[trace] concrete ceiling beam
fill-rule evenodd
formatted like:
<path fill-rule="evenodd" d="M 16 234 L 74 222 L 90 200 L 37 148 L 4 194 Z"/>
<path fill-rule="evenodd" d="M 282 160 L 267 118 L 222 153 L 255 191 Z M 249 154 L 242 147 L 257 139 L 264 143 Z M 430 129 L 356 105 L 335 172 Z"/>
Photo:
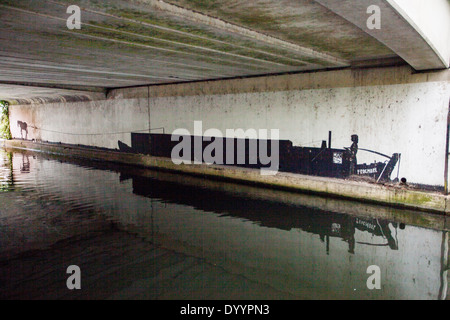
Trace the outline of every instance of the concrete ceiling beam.
<path fill-rule="evenodd" d="M 141 2 L 151 6 L 159 10 L 164 11 L 179 17 L 197 23 L 205 24 L 220 30 L 243 36 L 285 49 L 295 53 L 326 61 L 338 66 L 347 66 L 351 63 L 344 59 L 322 52 L 321 52 L 305 47 L 258 32 L 251 29 L 242 27 L 217 18 L 212 17 L 205 14 L 188 9 L 159 0 L 141 0 Z"/>
<path fill-rule="evenodd" d="M 450 59 L 449 38 L 450 4 L 445 0 L 426 1 L 426 6 L 431 6 L 428 10 L 427 22 L 423 20 L 419 24 L 409 15 L 418 10 L 419 1 L 411 1 L 403 3 L 397 0 L 314 0 L 318 3 L 360 28 L 396 53 L 416 70 L 427 70 L 448 68 Z M 379 10 L 380 24 L 378 28 L 367 22 L 377 13 L 368 8 L 377 6 Z M 443 38 L 426 36 L 438 32 L 441 27 Z M 433 17 L 433 12 L 440 17 L 437 22 Z M 445 45 L 439 45 L 437 41 L 443 41 Z"/>

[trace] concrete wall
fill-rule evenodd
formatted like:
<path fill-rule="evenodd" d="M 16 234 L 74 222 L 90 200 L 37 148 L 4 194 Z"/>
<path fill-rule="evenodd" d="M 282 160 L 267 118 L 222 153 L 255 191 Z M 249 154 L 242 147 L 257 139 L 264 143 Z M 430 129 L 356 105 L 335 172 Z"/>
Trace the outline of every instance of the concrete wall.
<path fill-rule="evenodd" d="M 54 142 L 60 142 L 118 149 L 118 139 L 127 144 L 131 144 L 130 132 L 148 128 L 148 103 L 146 99 L 113 99 L 111 100 L 99 100 L 67 103 L 63 102 L 44 104 L 29 104 L 11 107 L 10 116 L 12 136 L 16 138 L 25 138 L 25 132 L 17 125 L 17 121 L 27 122 L 28 127 L 28 139 L 33 139 Z"/>
<path fill-rule="evenodd" d="M 350 135 L 359 134 L 359 147 L 378 151 L 385 154 L 402 153 L 400 177 L 405 177 L 411 182 L 442 186 L 444 182 L 444 166 L 448 108 L 450 93 L 450 74 L 448 70 L 438 72 L 413 74 L 409 66 L 383 69 L 345 70 L 266 77 L 113 90 L 107 99 L 87 102 L 17 105 L 13 105 L 10 109 L 13 137 L 21 138 L 20 130 L 15 123 L 19 120 L 39 129 L 29 128 L 28 138 L 48 141 L 90 145 L 109 148 L 118 148 L 117 140 L 131 144 L 129 133 L 120 133 L 164 127 L 167 134 L 178 128 L 187 128 L 192 134 L 195 119 L 203 121 L 203 129 L 216 128 L 225 133 L 226 129 L 280 129 L 280 139 L 290 139 L 296 145 L 318 147 L 322 140 L 327 140 L 329 131 L 333 132 L 332 147 L 337 148 L 350 147 Z M 386 159 L 361 151 L 357 154 L 359 163 Z M 394 171 L 396 177 L 397 167 Z"/>
<path fill-rule="evenodd" d="M 441 58 L 445 65 L 448 67 L 450 62 L 450 2 L 447 0 L 430 0 L 426 1 L 420 0 L 387 0 L 415 29 L 416 29 Z"/>

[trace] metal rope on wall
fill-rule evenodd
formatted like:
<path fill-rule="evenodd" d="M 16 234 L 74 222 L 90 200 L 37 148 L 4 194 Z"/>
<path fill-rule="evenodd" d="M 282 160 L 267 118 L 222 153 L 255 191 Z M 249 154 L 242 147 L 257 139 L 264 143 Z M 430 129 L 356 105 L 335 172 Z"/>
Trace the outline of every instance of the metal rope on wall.
<path fill-rule="evenodd" d="M 150 132 L 156 130 L 162 130 L 163 134 L 165 133 L 165 129 L 164 127 L 152 128 L 143 129 L 139 130 L 125 131 L 116 132 L 100 133 L 74 133 L 64 132 L 46 129 L 39 128 L 34 126 L 28 126 L 36 130 L 49 132 L 68 135 L 81 136 L 91 136 L 108 135 L 123 134 L 137 132 Z"/>

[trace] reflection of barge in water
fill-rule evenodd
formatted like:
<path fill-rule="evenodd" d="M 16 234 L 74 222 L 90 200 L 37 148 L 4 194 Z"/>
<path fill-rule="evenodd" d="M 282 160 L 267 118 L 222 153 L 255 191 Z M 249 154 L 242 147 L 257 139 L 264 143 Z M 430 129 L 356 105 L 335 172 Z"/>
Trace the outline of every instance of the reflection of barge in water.
<path fill-rule="evenodd" d="M 381 153 L 365 149 L 358 149 L 358 136 L 352 135 L 353 144 L 350 148 L 340 149 L 334 149 L 329 147 L 331 143 L 331 132 L 329 142 L 323 141 L 321 148 L 299 147 L 294 146 L 290 140 L 276 140 L 279 148 L 279 171 L 327 177 L 346 178 L 353 175 L 370 177 L 378 181 L 389 181 L 392 173 L 400 158 L 400 154 L 396 153 L 390 157 Z M 119 146 L 121 151 L 141 153 L 159 157 L 171 158 L 173 148 L 178 145 L 181 138 L 190 140 L 191 149 L 187 159 L 194 159 L 194 146 L 200 139 L 202 146 L 202 152 L 213 142 L 217 143 L 215 139 L 222 139 L 222 151 L 224 156 L 228 152 L 227 148 L 233 148 L 234 160 L 231 164 L 236 166 L 259 169 L 270 167 L 260 162 L 259 156 L 260 141 L 266 147 L 265 154 L 270 155 L 274 140 L 226 138 L 208 138 L 208 141 L 204 141 L 203 137 L 189 136 L 182 136 L 167 134 L 137 133 L 131 133 L 132 146 L 130 147 L 119 141 Z M 385 162 L 376 162 L 369 164 L 357 164 L 356 157 L 357 150 L 370 152 L 386 158 Z M 245 150 L 244 161 L 238 164 L 238 155 L 240 150 Z M 172 141 L 172 137 L 176 137 L 176 141 Z M 238 150 L 238 146 L 244 147 Z M 224 164 L 230 165 L 228 162 Z"/>
<path fill-rule="evenodd" d="M 213 212 L 223 216 L 227 216 L 247 220 L 264 227 L 289 231 L 296 229 L 318 235 L 325 245 L 327 254 L 329 250 L 329 246 L 332 239 L 341 239 L 348 243 L 348 252 L 354 254 L 357 246 L 381 246 L 394 250 L 398 250 L 398 241 L 397 236 L 398 228 L 403 229 L 402 225 L 382 219 L 364 218 L 298 205 L 291 205 L 281 202 L 277 202 L 240 196 L 225 192 L 188 184 L 183 184 L 146 177 L 138 176 L 128 176 L 121 174 L 121 180 L 132 179 L 133 193 L 168 203 L 174 203 L 191 207 L 207 212 Z"/>

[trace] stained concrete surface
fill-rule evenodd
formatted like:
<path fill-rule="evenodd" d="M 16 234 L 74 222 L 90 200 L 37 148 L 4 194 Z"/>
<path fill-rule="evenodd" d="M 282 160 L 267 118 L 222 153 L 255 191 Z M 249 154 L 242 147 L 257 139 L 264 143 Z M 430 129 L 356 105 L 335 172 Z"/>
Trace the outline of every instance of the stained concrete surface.
<path fill-rule="evenodd" d="M 349 66 L 351 61 L 376 59 L 396 56 L 392 51 L 350 23 L 313 1 L 261 1 L 232 3 L 227 1 L 213 1 L 208 4 L 193 1 L 173 2 L 146 1 L 134 2 L 122 0 L 107 1 L 65 0 L 50 1 L 12 0 L 2 0 L 0 4 L 2 27 L 0 31 L 0 81 L 11 83 L 22 83 L 67 86 L 118 87 L 265 74 Z M 69 5 L 81 6 L 82 29 L 69 30 L 66 26 L 67 15 L 66 10 Z"/>

